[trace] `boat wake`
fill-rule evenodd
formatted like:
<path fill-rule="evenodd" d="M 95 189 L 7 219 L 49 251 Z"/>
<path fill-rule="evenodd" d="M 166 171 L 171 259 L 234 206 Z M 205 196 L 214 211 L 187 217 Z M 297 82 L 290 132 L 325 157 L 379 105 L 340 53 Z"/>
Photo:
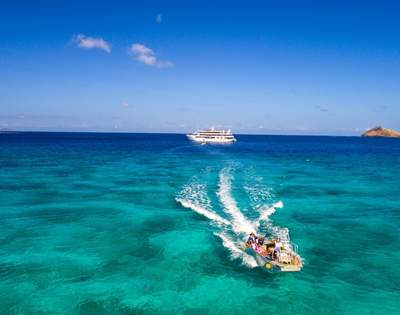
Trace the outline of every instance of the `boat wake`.
<path fill-rule="evenodd" d="M 232 193 L 232 188 L 234 181 L 233 168 L 224 168 L 219 172 L 218 181 L 218 189 L 214 193 L 218 200 L 217 204 L 213 207 L 211 200 L 208 195 L 207 186 L 194 177 L 190 183 L 184 186 L 180 192 L 176 197 L 176 201 L 184 207 L 189 209 L 208 219 L 216 230 L 214 234 L 221 239 L 223 245 L 230 253 L 231 259 L 240 259 L 242 264 L 250 268 L 256 267 L 257 263 L 253 256 L 246 253 L 243 249 L 243 242 L 251 232 L 258 234 L 261 232 L 266 233 L 274 237 L 278 237 L 289 240 L 289 233 L 288 229 L 274 226 L 270 220 L 270 216 L 278 209 L 283 207 L 283 201 L 273 202 L 271 191 L 269 188 L 261 189 L 258 186 L 255 190 L 246 185 L 244 190 L 249 195 L 251 202 L 251 216 L 255 218 L 250 218 L 241 211 Z"/>
<path fill-rule="evenodd" d="M 219 224 L 230 225 L 230 222 L 220 216 L 211 209 L 211 203 L 206 194 L 205 185 L 197 183 L 193 183 L 190 185 L 185 186 L 180 194 L 181 197 L 177 197 L 176 201 L 180 203 L 183 207 L 191 209 L 201 215 L 209 219 L 213 222 Z"/>
<path fill-rule="evenodd" d="M 257 263 L 254 257 L 248 254 L 244 251 L 227 235 L 222 232 L 218 233 L 213 233 L 220 238 L 221 238 L 223 246 L 229 250 L 231 254 L 231 258 L 234 259 L 241 259 L 243 264 L 248 267 L 252 268 L 257 267 Z"/>
<path fill-rule="evenodd" d="M 224 211 L 231 217 L 232 227 L 236 234 L 240 234 L 242 233 L 249 234 L 255 231 L 255 227 L 244 215 L 237 206 L 236 202 L 232 196 L 231 191 L 232 190 L 231 185 L 233 178 L 229 169 L 223 169 L 219 175 L 219 188 L 217 194 L 223 206 Z"/>

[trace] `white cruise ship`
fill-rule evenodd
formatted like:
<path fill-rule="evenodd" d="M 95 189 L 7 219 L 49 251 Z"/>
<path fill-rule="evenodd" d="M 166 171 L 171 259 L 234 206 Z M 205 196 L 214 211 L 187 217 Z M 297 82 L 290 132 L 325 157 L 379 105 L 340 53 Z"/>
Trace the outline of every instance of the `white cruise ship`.
<path fill-rule="evenodd" d="M 233 135 L 230 130 L 216 130 L 212 128 L 208 130 L 199 130 L 193 133 L 187 135 L 188 138 L 193 141 L 201 143 L 232 143 L 236 141 L 235 137 Z"/>

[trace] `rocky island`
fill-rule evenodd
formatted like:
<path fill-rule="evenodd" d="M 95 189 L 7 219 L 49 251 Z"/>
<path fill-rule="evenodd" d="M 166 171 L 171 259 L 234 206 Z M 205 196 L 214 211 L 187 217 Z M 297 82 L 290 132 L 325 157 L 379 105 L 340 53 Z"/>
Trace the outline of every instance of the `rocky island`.
<path fill-rule="evenodd" d="M 381 127 L 382 126 L 379 126 L 368 130 L 362 134 L 362 137 L 400 137 L 400 132 L 393 130 Z"/>

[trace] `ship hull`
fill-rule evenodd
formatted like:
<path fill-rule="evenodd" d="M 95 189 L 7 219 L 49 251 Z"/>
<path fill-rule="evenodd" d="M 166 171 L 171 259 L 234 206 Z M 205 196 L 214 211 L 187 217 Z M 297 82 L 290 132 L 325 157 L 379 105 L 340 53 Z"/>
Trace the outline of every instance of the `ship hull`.
<path fill-rule="evenodd" d="M 221 143 L 225 144 L 228 143 L 232 143 L 236 141 L 236 139 L 234 138 L 229 139 L 219 138 L 208 138 L 198 137 L 194 135 L 189 134 L 188 136 L 187 134 L 188 139 L 189 139 L 192 141 L 199 143 L 211 143 L 216 144 Z"/>
<path fill-rule="evenodd" d="M 303 266 L 303 264 L 301 263 L 297 265 L 289 264 L 283 264 L 271 259 L 267 257 L 265 257 L 256 252 L 254 249 L 247 247 L 247 250 L 254 256 L 257 263 L 260 267 L 269 271 L 273 271 L 292 272 L 296 272 L 301 270 Z M 296 255 L 300 260 L 300 258 L 296 253 Z"/>

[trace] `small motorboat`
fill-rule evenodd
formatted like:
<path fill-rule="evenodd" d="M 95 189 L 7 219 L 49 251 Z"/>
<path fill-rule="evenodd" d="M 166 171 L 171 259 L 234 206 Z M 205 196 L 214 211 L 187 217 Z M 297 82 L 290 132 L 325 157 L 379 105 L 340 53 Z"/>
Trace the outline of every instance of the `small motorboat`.
<path fill-rule="evenodd" d="M 301 257 L 297 252 L 297 245 L 285 240 L 274 239 L 266 240 L 262 237 L 258 237 L 252 233 L 245 244 L 246 250 L 251 252 L 254 255 L 258 265 L 268 270 L 275 270 L 287 272 L 301 271 L 303 264 Z"/>

